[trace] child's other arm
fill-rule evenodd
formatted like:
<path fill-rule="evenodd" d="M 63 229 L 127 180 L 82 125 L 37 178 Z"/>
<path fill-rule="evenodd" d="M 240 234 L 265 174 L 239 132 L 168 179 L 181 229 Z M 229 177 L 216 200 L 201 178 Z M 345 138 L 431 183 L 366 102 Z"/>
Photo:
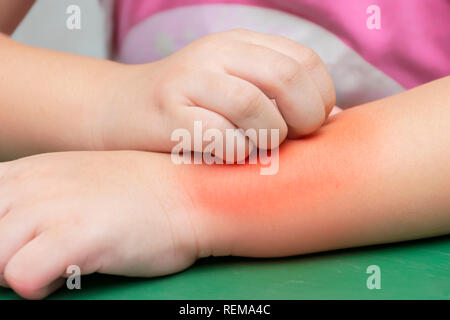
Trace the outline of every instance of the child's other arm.
<path fill-rule="evenodd" d="M 120 83 L 118 72 L 121 68 L 119 64 L 109 61 L 74 55 L 32 47 L 19 43 L 0 33 L 0 159 L 11 159 L 27 155 L 49 151 L 82 150 L 100 148 L 99 134 L 94 130 L 99 127 L 96 122 L 100 119 L 99 113 L 106 110 L 106 106 L 112 104 L 112 94 Z"/>
<path fill-rule="evenodd" d="M 395 96 L 350 109 L 335 116 L 315 134 L 308 138 L 287 142 L 280 147 L 279 173 L 271 176 L 261 176 L 257 165 L 212 166 L 204 165 L 181 165 L 180 173 L 192 201 L 203 213 L 207 237 L 202 240 L 206 245 L 202 255 L 233 255 L 262 257 L 291 255 L 349 247 L 400 241 L 446 234 L 450 231 L 450 76 Z"/>
<path fill-rule="evenodd" d="M 224 133 L 228 129 L 279 129 L 278 140 L 271 141 L 269 148 L 277 147 L 286 137 L 300 137 L 315 131 L 323 124 L 335 103 L 334 87 L 325 65 L 313 50 L 286 38 L 243 30 L 233 30 L 203 37 L 162 60 L 140 65 L 127 65 L 32 47 L 15 42 L 5 35 L 0 34 L 0 158 L 9 159 L 42 152 L 73 150 L 115 150 L 119 149 L 169 152 L 177 143 L 170 138 L 175 129 L 186 128 L 193 134 L 195 121 L 200 120 L 207 127 L 217 129 Z M 276 108 L 270 99 L 277 100 Z"/>

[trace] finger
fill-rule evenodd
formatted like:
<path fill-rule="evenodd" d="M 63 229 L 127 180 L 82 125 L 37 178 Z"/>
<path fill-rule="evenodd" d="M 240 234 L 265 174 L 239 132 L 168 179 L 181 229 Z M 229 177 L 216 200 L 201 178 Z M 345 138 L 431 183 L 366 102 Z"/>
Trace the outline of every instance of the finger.
<path fill-rule="evenodd" d="M 275 35 L 256 32 L 249 30 L 241 30 L 233 34 L 242 41 L 246 41 L 250 43 L 266 47 L 288 56 L 294 59 L 304 68 L 308 71 L 311 78 L 314 82 L 319 91 L 323 101 L 327 116 L 329 115 L 335 104 L 336 100 L 334 85 L 331 77 L 325 65 L 319 56 L 312 49 L 286 37 Z"/>
<path fill-rule="evenodd" d="M 4 277 L 11 288 L 24 298 L 31 299 L 40 299 L 45 297 L 57 289 L 64 283 L 61 279 L 66 273 L 67 267 L 71 265 L 81 265 L 85 259 L 86 251 L 83 252 L 82 247 L 77 247 L 78 242 L 74 239 L 69 239 L 61 231 L 57 233 L 44 232 L 21 248 L 10 260 L 5 269 Z"/>
<path fill-rule="evenodd" d="M 178 125 L 183 130 L 189 132 L 190 142 L 187 150 L 199 152 L 209 153 L 229 163 L 241 162 L 245 160 L 254 148 L 253 144 L 242 132 L 238 131 L 237 127 L 227 119 L 221 115 L 211 110 L 196 106 L 185 106 L 176 109 L 176 115 L 172 118 L 181 120 Z M 182 134 L 179 135 L 173 130 L 172 140 L 179 141 Z M 171 149 L 176 153 L 182 150 Z"/>
<path fill-rule="evenodd" d="M 260 90 L 253 84 L 238 77 L 211 72 L 204 74 L 195 82 L 188 83 L 185 88 L 187 94 L 194 104 L 218 113 L 243 130 L 251 129 L 257 132 L 257 137 L 261 134 L 266 137 L 265 141 L 260 141 L 257 139 L 253 139 L 253 143 L 260 148 L 264 142 L 264 148 L 276 148 L 287 137 L 287 125 L 278 109 L 270 99 Z M 278 139 L 274 140 L 271 139 L 272 130 L 277 130 L 278 135 Z"/>
<path fill-rule="evenodd" d="M 13 255 L 34 238 L 36 229 L 34 221 L 31 219 L 25 219 L 20 213 L 14 212 L 9 212 L 9 214 L 4 216 L 0 221 L 0 275 L 4 274 L 6 265 Z"/>
<path fill-rule="evenodd" d="M 275 99 L 278 107 L 289 128 L 289 137 L 294 138 L 311 133 L 319 128 L 325 120 L 325 110 L 323 101 L 315 84 L 310 77 L 307 71 L 295 60 L 285 55 L 262 46 L 244 43 L 237 43 L 236 46 L 241 46 L 241 50 L 233 50 L 224 55 L 226 71 L 230 74 L 239 77 L 252 83 L 259 88 L 270 98 Z M 246 55 L 241 54 L 246 51 Z"/>

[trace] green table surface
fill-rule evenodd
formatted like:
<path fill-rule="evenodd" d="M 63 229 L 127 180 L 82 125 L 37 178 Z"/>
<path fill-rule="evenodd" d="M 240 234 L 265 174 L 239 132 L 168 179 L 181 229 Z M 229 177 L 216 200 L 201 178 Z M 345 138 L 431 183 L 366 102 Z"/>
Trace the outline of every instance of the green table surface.
<path fill-rule="evenodd" d="M 218 258 L 209 258 L 200 261 L 187 270 L 174 275 L 150 279 L 97 275 L 83 276 L 81 280 L 82 290 L 61 289 L 52 295 L 48 299 L 450 299 L 450 236 L 431 239 L 343 250 L 278 259 Z M 369 290 L 365 284 L 369 275 L 366 270 L 369 265 L 379 265 L 381 272 L 381 289 Z M 20 298 L 9 289 L 0 288 L 0 299 L 15 299 Z"/>

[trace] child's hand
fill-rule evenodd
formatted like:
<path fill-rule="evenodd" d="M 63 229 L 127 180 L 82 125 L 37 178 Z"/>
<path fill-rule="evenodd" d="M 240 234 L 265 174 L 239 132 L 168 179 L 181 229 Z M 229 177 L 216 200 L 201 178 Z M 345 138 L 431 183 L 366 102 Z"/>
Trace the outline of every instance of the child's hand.
<path fill-rule="evenodd" d="M 186 213 L 188 207 L 179 186 L 164 165 L 172 166 L 166 155 L 121 151 L 117 152 L 75 152 L 46 154 L 25 158 L 8 163 L 0 163 L 0 285 L 9 286 L 22 296 L 28 298 L 41 298 L 46 296 L 64 283 L 64 276 L 68 266 L 75 265 L 80 267 L 82 274 L 97 272 L 133 276 L 155 276 L 178 271 L 192 264 L 197 256 L 197 244 L 193 230 L 195 226 L 197 237 L 201 234 L 198 229 L 201 224 L 191 221 L 195 212 Z M 164 156 L 166 161 L 157 161 Z"/>
<path fill-rule="evenodd" d="M 225 129 L 230 128 L 279 129 L 279 143 L 268 147 L 276 147 L 287 137 L 296 138 L 313 132 L 323 124 L 335 103 L 335 93 L 332 81 L 323 63 L 314 51 L 298 43 L 282 37 L 242 30 L 234 30 L 211 35 L 194 42 L 171 56 L 152 64 L 127 67 L 131 72 L 119 89 L 113 104 L 117 107 L 108 109 L 105 116 L 109 121 L 103 121 L 107 126 L 105 141 L 105 149 L 133 149 L 168 152 L 178 142 L 170 141 L 171 133 L 178 128 L 189 129 L 193 138 L 193 125 L 195 120 L 202 120 L 203 130 L 214 128 L 221 130 L 225 137 Z M 276 100 L 276 106 L 271 100 Z"/>
<path fill-rule="evenodd" d="M 201 120 L 203 132 L 210 128 L 218 129 L 223 134 L 227 128 L 279 129 L 279 139 L 267 137 L 269 149 L 275 147 L 288 136 L 294 138 L 313 132 L 321 126 L 334 105 L 335 95 L 332 81 L 322 61 L 312 50 L 283 37 L 241 30 L 236 30 L 211 35 L 194 42 L 166 59 L 143 65 L 128 65 L 31 47 L 16 42 L 0 34 L 0 63 L 3 77 L 0 82 L 0 120 L 0 159 L 12 159 L 43 152 L 82 150 L 115 150 L 119 149 L 170 152 L 178 141 L 171 141 L 171 136 L 175 129 L 182 128 L 190 130 L 193 139 L 194 120 Z M 191 145 L 191 150 L 204 151 L 201 147 Z M 231 142 L 228 138 L 224 145 L 226 151 Z M 209 141 L 203 141 L 203 148 L 209 145 Z M 28 87 L 24 95 L 24 83 Z"/>

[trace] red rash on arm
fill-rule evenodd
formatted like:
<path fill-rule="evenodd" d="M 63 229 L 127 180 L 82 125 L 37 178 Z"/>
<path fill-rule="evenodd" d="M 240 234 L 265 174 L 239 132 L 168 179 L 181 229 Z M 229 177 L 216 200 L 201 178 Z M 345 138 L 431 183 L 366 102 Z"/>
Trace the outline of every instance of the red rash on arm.
<path fill-rule="evenodd" d="M 334 236 L 340 236 L 344 229 L 336 230 L 336 226 L 345 223 L 349 228 L 352 224 L 339 211 L 331 212 L 329 203 L 348 201 L 349 190 L 358 190 L 365 183 L 365 173 L 375 165 L 378 153 L 376 145 L 380 143 L 374 138 L 375 122 L 361 121 L 366 115 L 358 113 L 355 109 L 343 116 L 338 115 L 328 122 L 319 132 L 305 139 L 288 141 L 281 146 L 279 153 L 279 172 L 273 175 L 260 175 L 260 164 L 230 165 L 182 165 L 185 188 L 195 206 L 208 216 L 219 232 L 226 238 L 246 240 L 242 243 L 236 244 L 237 252 L 230 248 L 223 249 L 249 256 L 273 256 L 290 254 L 292 249 L 288 243 L 296 244 L 299 233 L 303 233 L 301 240 L 315 242 L 314 246 L 328 249 L 334 246 L 327 241 Z M 255 248 L 253 239 L 262 244 Z M 251 245 L 246 251 L 246 242 Z M 263 245 L 267 241 L 269 246 Z"/>
<path fill-rule="evenodd" d="M 395 96 L 350 109 L 336 115 L 314 135 L 308 138 L 284 143 L 280 149 L 279 172 L 271 176 L 261 176 L 258 165 L 177 165 L 178 174 L 194 208 L 196 224 L 206 235 L 200 241 L 209 243 L 208 247 L 216 248 L 211 252 L 202 252 L 200 256 L 215 255 L 233 255 L 259 257 L 276 257 L 364 245 L 407 240 L 450 233 L 450 199 L 446 190 L 450 190 L 450 169 L 448 163 L 450 156 L 448 122 L 450 118 L 449 97 L 445 93 L 450 83 L 449 77 Z"/>
<path fill-rule="evenodd" d="M 338 191 L 347 184 L 356 182 L 364 163 L 357 163 L 348 168 L 348 158 L 355 155 L 340 152 L 332 158 L 333 165 L 330 164 L 331 157 L 325 153 L 336 154 L 336 150 L 342 147 L 339 142 L 346 140 L 347 145 L 358 140 L 358 136 L 348 135 L 336 141 L 327 138 L 327 131 L 332 127 L 336 127 L 334 121 L 330 121 L 321 131 L 310 137 L 300 140 L 290 140 L 283 144 L 279 151 L 279 171 L 273 175 L 260 175 L 260 164 L 206 165 L 189 166 L 186 171 L 191 171 L 193 176 L 187 179 L 187 188 L 195 198 L 199 206 L 206 207 L 209 212 L 219 212 L 229 215 L 234 215 L 233 219 L 248 218 L 251 214 L 260 219 L 265 217 L 269 218 L 281 212 L 298 206 L 298 201 L 302 198 L 310 199 L 317 198 L 318 192 L 330 195 Z M 324 150 L 325 154 L 319 154 L 320 150 Z M 355 153 L 355 149 L 346 151 Z"/>

